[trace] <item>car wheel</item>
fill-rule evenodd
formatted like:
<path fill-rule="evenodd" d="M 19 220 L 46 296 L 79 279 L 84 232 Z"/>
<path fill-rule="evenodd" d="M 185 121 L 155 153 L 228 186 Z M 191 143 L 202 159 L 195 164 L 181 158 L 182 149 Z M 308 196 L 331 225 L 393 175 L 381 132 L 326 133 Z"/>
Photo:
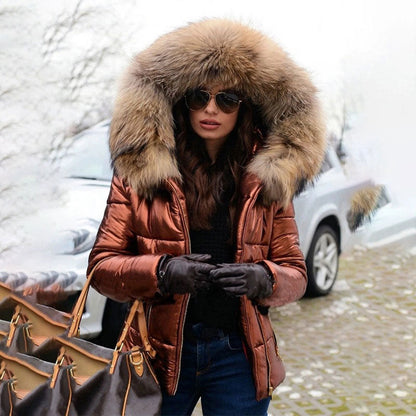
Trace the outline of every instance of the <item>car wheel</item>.
<path fill-rule="evenodd" d="M 336 232 L 329 225 L 321 225 L 317 229 L 313 238 L 306 258 L 306 262 L 308 277 L 308 283 L 306 292 L 306 296 L 313 297 L 327 295 L 331 290 L 337 277 L 339 260 L 339 240 Z"/>

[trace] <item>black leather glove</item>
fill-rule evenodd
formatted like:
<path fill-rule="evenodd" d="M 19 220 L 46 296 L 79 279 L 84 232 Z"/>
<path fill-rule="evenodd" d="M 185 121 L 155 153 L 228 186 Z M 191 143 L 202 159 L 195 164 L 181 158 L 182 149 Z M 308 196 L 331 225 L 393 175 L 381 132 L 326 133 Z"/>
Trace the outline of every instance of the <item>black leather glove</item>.
<path fill-rule="evenodd" d="M 212 257 L 210 255 L 202 254 L 189 254 L 174 257 L 168 256 L 163 257 L 159 263 L 158 270 L 158 284 L 161 294 L 172 294 L 176 293 L 180 294 L 189 293 L 193 294 L 200 290 L 204 289 L 210 284 L 209 273 L 217 267 L 206 262 Z"/>
<path fill-rule="evenodd" d="M 211 270 L 210 275 L 212 283 L 222 288 L 228 294 L 239 297 L 245 295 L 250 299 L 260 299 L 270 296 L 273 290 L 273 277 L 268 269 L 264 266 L 258 263 L 236 263 L 226 264 L 219 264 L 217 269 Z"/>

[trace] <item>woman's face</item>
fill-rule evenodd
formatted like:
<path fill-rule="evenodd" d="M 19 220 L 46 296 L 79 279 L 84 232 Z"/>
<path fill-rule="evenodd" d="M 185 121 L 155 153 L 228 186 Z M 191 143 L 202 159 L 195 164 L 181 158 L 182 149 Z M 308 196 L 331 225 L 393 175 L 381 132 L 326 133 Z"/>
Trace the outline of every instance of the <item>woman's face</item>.
<path fill-rule="evenodd" d="M 226 140 L 228 136 L 234 128 L 236 124 L 238 116 L 238 107 L 232 113 L 224 113 L 217 105 L 215 99 L 215 94 L 221 91 L 226 91 L 221 84 L 217 86 L 203 89 L 211 93 L 211 97 L 206 107 L 199 110 L 189 110 L 190 124 L 195 133 L 205 141 L 206 147 L 211 158 L 214 160 L 217 153 Z"/>

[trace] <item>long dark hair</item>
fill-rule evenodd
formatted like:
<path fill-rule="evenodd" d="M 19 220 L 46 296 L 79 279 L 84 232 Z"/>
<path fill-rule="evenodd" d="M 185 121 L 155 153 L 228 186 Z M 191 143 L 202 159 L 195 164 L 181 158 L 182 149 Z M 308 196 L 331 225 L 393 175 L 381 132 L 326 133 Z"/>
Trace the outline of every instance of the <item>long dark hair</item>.
<path fill-rule="evenodd" d="M 244 168 L 252 157 L 255 144 L 262 145 L 262 135 L 259 126 L 256 122 L 257 116 L 253 106 L 245 100 L 240 104 L 238 119 L 235 127 L 219 152 L 215 163 L 212 162 L 206 150 L 203 139 L 196 135 L 190 124 L 189 117 L 189 111 L 185 105 L 184 100 L 180 100 L 173 108 L 173 113 L 175 121 L 175 129 L 177 157 L 183 178 L 189 218 L 191 229 L 210 229 L 210 218 L 215 212 L 225 193 L 231 195 L 230 208 L 235 205 L 241 177 Z"/>

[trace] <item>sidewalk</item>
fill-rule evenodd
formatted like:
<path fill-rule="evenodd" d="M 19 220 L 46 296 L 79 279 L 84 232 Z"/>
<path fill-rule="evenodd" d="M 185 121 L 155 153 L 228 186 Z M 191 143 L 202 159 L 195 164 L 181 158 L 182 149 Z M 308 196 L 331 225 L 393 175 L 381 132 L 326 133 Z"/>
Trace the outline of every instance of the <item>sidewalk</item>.
<path fill-rule="evenodd" d="M 269 413 L 278 416 L 342 415 L 349 416 L 368 415 L 372 416 L 403 415 L 416 415 L 416 257 L 409 245 L 396 244 L 382 248 L 357 250 L 341 258 L 339 280 L 332 294 L 325 298 L 306 299 L 272 312 L 273 325 L 280 341 L 281 352 L 286 365 L 287 377 L 284 383 L 275 391 Z"/>

